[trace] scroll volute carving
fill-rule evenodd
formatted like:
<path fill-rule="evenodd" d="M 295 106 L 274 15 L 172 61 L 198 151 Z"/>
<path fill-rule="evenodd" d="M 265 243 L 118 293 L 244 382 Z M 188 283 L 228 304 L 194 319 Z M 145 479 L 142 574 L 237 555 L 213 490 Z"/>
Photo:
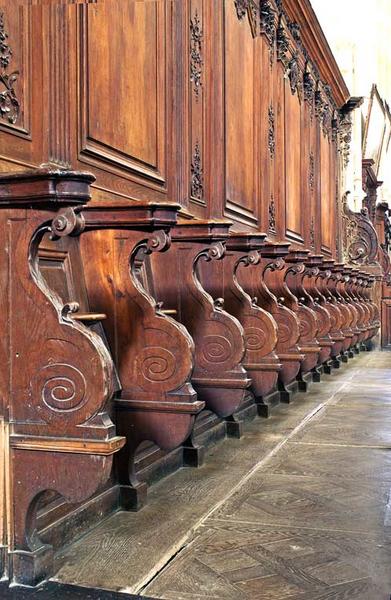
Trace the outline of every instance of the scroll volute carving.
<path fill-rule="evenodd" d="M 357 278 L 355 287 L 356 291 L 356 295 L 358 299 L 359 304 L 362 310 L 362 324 L 365 331 L 362 337 L 362 341 L 364 342 L 369 339 L 371 331 L 371 323 L 370 325 L 371 315 L 370 310 L 365 301 L 364 296 L 363 290 L 365 283 L 366 276 L 363 272 L 359 271 Z"/>
<path fill-rule="evenodd" d="M 285 288 L 284 278 L 288 267 L 284 259 L 289 251 L 289 244 L 267 242 L 261 250 L 261 267 L 260 272 L 253 284 L 252 295 L 257 297 L 259 305 L 269 312 L 277 323 L 278 333 L 276 352 L 282 366 L 279 376 L 279 383 L 284 388 L 294 380 L 300 369 L 300 365 L 304 358 L 297 344 L 300 336 L 299 321 L 294 311 L 286 305 Z"/>
<path fill-rule="evenodd" d="M 343 255 L 344 261 L 348 264 L 358 266 L 371 266 L 380 268 L 377 257 L 379 243 L 376 231 L 369 217 L 367 208 L 364 208 L 358 213 L 351 211 L 347 203 L 347 195 L 345 195 L 344 200 L 342 224 L 343 226 Z"/>
<path fill-rule="evenodd" d="M 300 326 L 300 337 L 298 342 L 300 349 L 306 357 L 301 366 L 301 370 L 303 374 L 308 372 L 317 365 L 320 351 L 320 347 L 316 338 L 318 331 L 317 320 L 315 312 L 310 306 L 310 302 L 305 291 L 303 281 L 305 270 L 305 262 L 308 257 L 309 252 L 305 250 L 296 250 L 290 252 L 285 260 L 289 266 L 286 273 L 285 280 L 286 286 L 295 299 L 295 305 L 294 309 L 299 320 Z"/>
<path fill-rule="evenodd" d="M 359 296 L 358 288 L 360 279 L 360 269 L 353 268 L 350 273 L 350 277 L 347 285 L 347 289 L 349 296 L 350 296 L 358 314 L 358 318 L 356 326 L 355 336 L 357 336 L 357 342 L 362 343 L 366 339 L 368 330 L 368 326 L 366 325 L 367 317 L 367 312 L 364 307 L 362 300 Z"/>
<path fill-rule="evenodd" d="M 329 359 L 331 352 L 331 348 L 333 343 L 330 336 L 331 322 L 330 315 L 325 306 L 326 300 L 319 290 L 316 282 L 319 274 L 323 259 L 323 255 L 309 255 L 305 262 L 305 268 L 303 280 L 305 296 L 307 305 L 314 311 L 316 315 L 318 331 L 317 335 L 317 339 L 321 349 L 317 365 L 321 365 Z"/>
<path fill-rule="evenodd" d="M 172 231 L 172 244 L 169 260 L 165 262 L 162 257 L 154 257 L 153 268 L 156 289 L 159 297 L 167 308 L 175 310 L 177 319 L 184 324 L 192 336 L 195 344 L 194 367 L 192 382 L 201 400 L 205 401 L 206 407 L 221 417 L 228 417 L 237 410 L 244 398 L 246 390 L 250 384 L 250 380 L 243 366 L 245 350 L 245 337 L 243 328 L 239 321 L 224 309 L 224 298 L 220 296 L 214 297 L 205 290 L 213 289 L 213 269 L 208 268 L 216 261 L 222 260 L 225 254 L 225 242 L 229 235 L 230 223 L 223 221 L 200 221 L 182 221 Z"/>
<path fill-rule="evenodd" d="M 244 365 L 252 381 L 251 389 L 257 399 L 264 397 L 275 387 L 279 371 L 281 366 L 274 351 L 277 343 L 277 326 L 272 316 L 258 305 L 256 297 L 251 297 L 251 280 L 259 271 L 261 258 L 259 251 L 263 246 L 265 234 L 232 234 L 227 242 L 227 251 L 224 260 L 220 263 L 222 268 L 218 278 L 214 270 L 213 286 L 217 280 L 225 283 L 222 292 L 224 299 L 224 305 L 229 313 L 237 317 L 244 329 L 246 349 L 244 360 Z"/>
<path fill-rule="evenodd" d="M 340 281 L 338 286 L 338 290 L 350 312 L 351 315 L 350 328 L 353 334 L 353 337 L 351 341 L 351 347 L 355 346 L 359 340 L 358 337 L 360 332 L 358 328 L 358 324 L 360 316 L 359 312 L 352 297 L 350 296 L 349 291 L 350 282 L 352 278 L 353 268 L 345 267 L 342 273 L 342 277 Z"/>
<path fill-rule="evenodd" d="M 3 295 L 1 313 L 3 335 L 1 349 L 1 381 L 7 384 L 5 395 L 12 424 L 10 431 L 10 496 L 9 515 L 11 537 L 8 541 L 14 580 L 23 583 L 35 583 L 50 574 L 53 567 L 53 553 L 51 547 L 43 544 L 37 535 L 36 512 L 42 494 L 48 490 L 55 490 L 70 502 L 79 502 L 88 498 L 108 479 L 112 464 L 112 455 L 122 447 L 125 440 L 115 434 L 115 430 L 106 411 L 106 404 L 111 398 L 114 387 L 112 359 L 102 340 L 82 323 L 73 319 L 72 313 L 77 307 L 64 307 L 60 297 L 49 288 L 38 267 L 38 245 L 46 232 L 55 233 L 56 222 L 64 235 L 78 234 L 83 228 L 83 220 L 79 213 L 81 205 L 89 201 L 89 185 L 95 178 L 86 174 L 41 169 L 33 172 L 0 175 L 0 225 L 3 242 L 0 254 L 0 265 L 3 283 L 9 292 Z M 75 477 L 75 473 L 84 473 L 82 478 Z"/>
<path fill-rule="evenodd" d="M 345 300 L 341 293 L 341 288 L 344 284 L 344 271 L 345 265 L 342 263 L 335 263 L 332 269 L 332 275 L 329 281 L 329 288 L 339 307 L 339 309 L 342 315 L 342 322 L 341 326 L 342 332 L 345 338 L 342 347 L 344 351 L 348 350 L 352 344 L 353 332 L 351 328 L 353 317 Z"/>
<path fill-rule="evenodd" d="M 364 304 L 369 311 L 369 315 L 368 324 L 369 330 L 367 339 L 370 339 L 377 333 L 380 326 L 379 311 L 376 303 L 372 300 L 371 295 L 375 278 L 365 273 L 362 277 L 363 282 L 361 295 L 363 299 Z"/>
<path fill-rule="evenodd" d="M 110 345 L 113 351 L 122 389 L 116 400 L 118 430 L 127 437 L 127 444 L 118 457 L 117 463 L 122 503 L 124 508 L 138 508 L 146 501 L 146 486 L 138 482 L 134 468 L 134 455 L 139 444 L 146 440 L 152 441 L 164 450 L 171 450 L 180 445 L 188 436 L 192 428 L 195 415 L 203 408 L 190 381 L 194 365 L 194 343 L 186 328 L 166 312 L 160 297 L 155 295 L 155 280 L 150 266 L 151 256 L 168 253 L 171 244 L 170 231 L 176 222 L 179 205 L 165 203 L 139 203 L 131 205 L 111 208 L 97 207 L 85 210 L 84 258 L 90 299 L 94 309 L 108 314 L 105 326 Z M 174 272 L 165 270 L 165 274 L 171 285 Z M 93 262 L 88 259 L 92 254 L 96 258 Z"/>
<path fill-rule="evenodd" d="M 332 274 L 331 270 L 334 264 L 334 260 L 328 260 L 324 259 L 322 263 L 319 267 L 319 274 L 316 279 L 317 288 L 321 295 L 321 302 L 324 307 L 329 313 L 331 325 L 329 333 L 331 339 L 333 343 L 331 350 L 331 357 L 334 358 L 340 354 L 345 337 L 342 332 L 342 326 L 343 318 L 337 302 L 330 292 L 328 284 Z"/>

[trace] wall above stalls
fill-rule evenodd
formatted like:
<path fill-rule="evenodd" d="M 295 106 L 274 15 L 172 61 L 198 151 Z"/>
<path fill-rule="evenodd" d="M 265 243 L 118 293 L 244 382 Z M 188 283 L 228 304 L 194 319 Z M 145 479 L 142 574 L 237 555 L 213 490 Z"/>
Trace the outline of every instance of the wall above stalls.
<path fill-rule="evenodd" d="M 273 237 L 333 255 L 337 244 L 339 148 L 344 143 L 339 133 L 340 111 L 350 96 L 309 0 L 221 0 L 211 3 L 205 0 L 139 2 L 121 0 L 121 11 L 116 2 L 21 5 L 17 11 L 7 6 L 1 10 L 1 28 L 9 50 L 2 64 L 2 82 L 7 88 L 0 120 L 0 162 L 2 171 L 48 164 L 92 171 L 98 180 L 93 186 L 93 202 L 108 204 L 150 199 L 180 202 L 184 215 L 199 217 L 228 217 L 238 229 L 259 229 Z"/>

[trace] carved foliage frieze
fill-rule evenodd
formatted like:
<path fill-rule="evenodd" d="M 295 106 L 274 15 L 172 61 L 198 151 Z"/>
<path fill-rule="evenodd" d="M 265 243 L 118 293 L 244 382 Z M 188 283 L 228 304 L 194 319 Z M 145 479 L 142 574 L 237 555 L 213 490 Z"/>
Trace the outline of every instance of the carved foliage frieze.
<path fill-rule="evenodd" d="M 277 55 L 278 59 L 282 61 L 286 60 L 286 58 L 289 48 L 289 43 L 288 38 L 281 20 L 280 18 L 277 30 L 276 38 L 277 46 Z"/>
<path fill-rule="evenodd" d="M 20 113 L 20 104 L 16 94 L 15 85 L 20 71 L 8 72 L 13 53 L 8 42 L 8 34 L 5 27 L 5 22 L 4 13 L 0 11 L 0 117 L 11 124 L 15 124 Z"/>
<path fill-rule="evenodd" d="M 260 25 L 261 33 L 265 34 L 271 46 L 271 58 L 273 57 L 273 53 L 274 45 L 276 37 L 276 14 L 269 0 L 261 0 L 260 9 Z"/>
<path fill-rule="evenodd" d="M 196 10 L 193 17 L 190 22 L 190 79 L 193 85 L 193 92 L 197 100 L 199 99 L 200 91 L 202 87 L 202 78 L 203 60 L 202 55 L 203 33 L 199 16 L 197 10 Z"/>

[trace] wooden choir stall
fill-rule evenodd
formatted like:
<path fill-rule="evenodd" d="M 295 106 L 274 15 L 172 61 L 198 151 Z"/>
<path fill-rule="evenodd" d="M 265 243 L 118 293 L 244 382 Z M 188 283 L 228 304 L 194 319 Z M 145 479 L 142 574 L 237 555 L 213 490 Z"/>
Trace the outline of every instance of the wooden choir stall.
<path fill-rule="evenodd" d="M 367 214 L 350 211 L 340 183 L 349 141 L 345 126 L 351 109 L 348 90 L 308 0 L 123 0 L 119 2 L 7 3 L 0 10 L 0 227 L 1 321 L 0 404 L 1 570 L 9 581 L 32 585 L 54 574 L 54 558 L 59 549 L 115 510 L 142 510 L 150 484 L 181 467 L 198 467 L 205 459 L 205 448 L 226 436 L 243 437 L 247 419 L 267 417 L 278 403 L 294 401 L 294 393 L 319 380 L 327 387 L 327 374 L 370 346 L 379 329 L 379 285 L 387 268 L 389 232 L 378 209 L 378 230 Z M 391 311 L 391 299 L 383 300 L 383 311 Z"/>

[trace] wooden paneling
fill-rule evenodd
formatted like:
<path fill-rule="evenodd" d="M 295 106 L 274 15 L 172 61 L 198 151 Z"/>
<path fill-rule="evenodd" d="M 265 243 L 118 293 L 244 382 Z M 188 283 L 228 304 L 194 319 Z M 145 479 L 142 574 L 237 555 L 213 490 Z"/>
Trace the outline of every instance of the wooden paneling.
<path fill-rule="evenodd" d="M 239 21 L 234 2 L 225 2 L 225 140 L 226 162 L 226 207 L 225 214 L 249 225 L 257 225 L 257 213 L 255 180 L 257 151 L 256 112 L 259 100 L 259 69 L 256 69 L 256 47 L 247 18 Z"/>
<path fill-rule="evenodd" d="M 42 35 L 42 9 L 38 6 L 22 6 L 18 4 L 16 7 L 0 7 L 0 30 L 3 46 L 1 55 L 0 74 L 0 92 L 1 96 L 0 125 L 0 170 L 18 170 L 45 161 L 45 141 L 43 135 L 45 116 L 42 108 L 45 103 L 45 90 L 42 75 L 43 42 Z M 32 83 L 32 75 L 34 71 L 34 87 Z"/>
<path fill-rule="evenodd" d="M 332 227 L 333 195 L 331 167 L 330 160 L 330 146 L 328 137 L 321 132 L 320 135 L 320 154 L 321 176 L 321 186 L 320 197 L 321 203 L 321 230 L 322 250 L 326 252 L 331 252 L 332 242 Z"/>
<path fill-rule="evenodd" d="M 80 34 L 81 120 L 81 155 L 87 155 L 116 167 L 150 179 L 163 185 L 165 181 L 165 85 L 165 7 L 163 2 L 132 2 L 124 1 L 119 12 L 116 3 L 83 6 L 81 12 Z"/>
<path fill-rule="evenodd" d="M 301 150 L 302 140 L 301 105 L 297 94 L 292 93 L 289 81 L 285 81 L 285 180 L 286 184 L 285 191 L 286 224 L 286 237 L 295 241 L 302 241 L 302 218 L 301 169 Z"/>

